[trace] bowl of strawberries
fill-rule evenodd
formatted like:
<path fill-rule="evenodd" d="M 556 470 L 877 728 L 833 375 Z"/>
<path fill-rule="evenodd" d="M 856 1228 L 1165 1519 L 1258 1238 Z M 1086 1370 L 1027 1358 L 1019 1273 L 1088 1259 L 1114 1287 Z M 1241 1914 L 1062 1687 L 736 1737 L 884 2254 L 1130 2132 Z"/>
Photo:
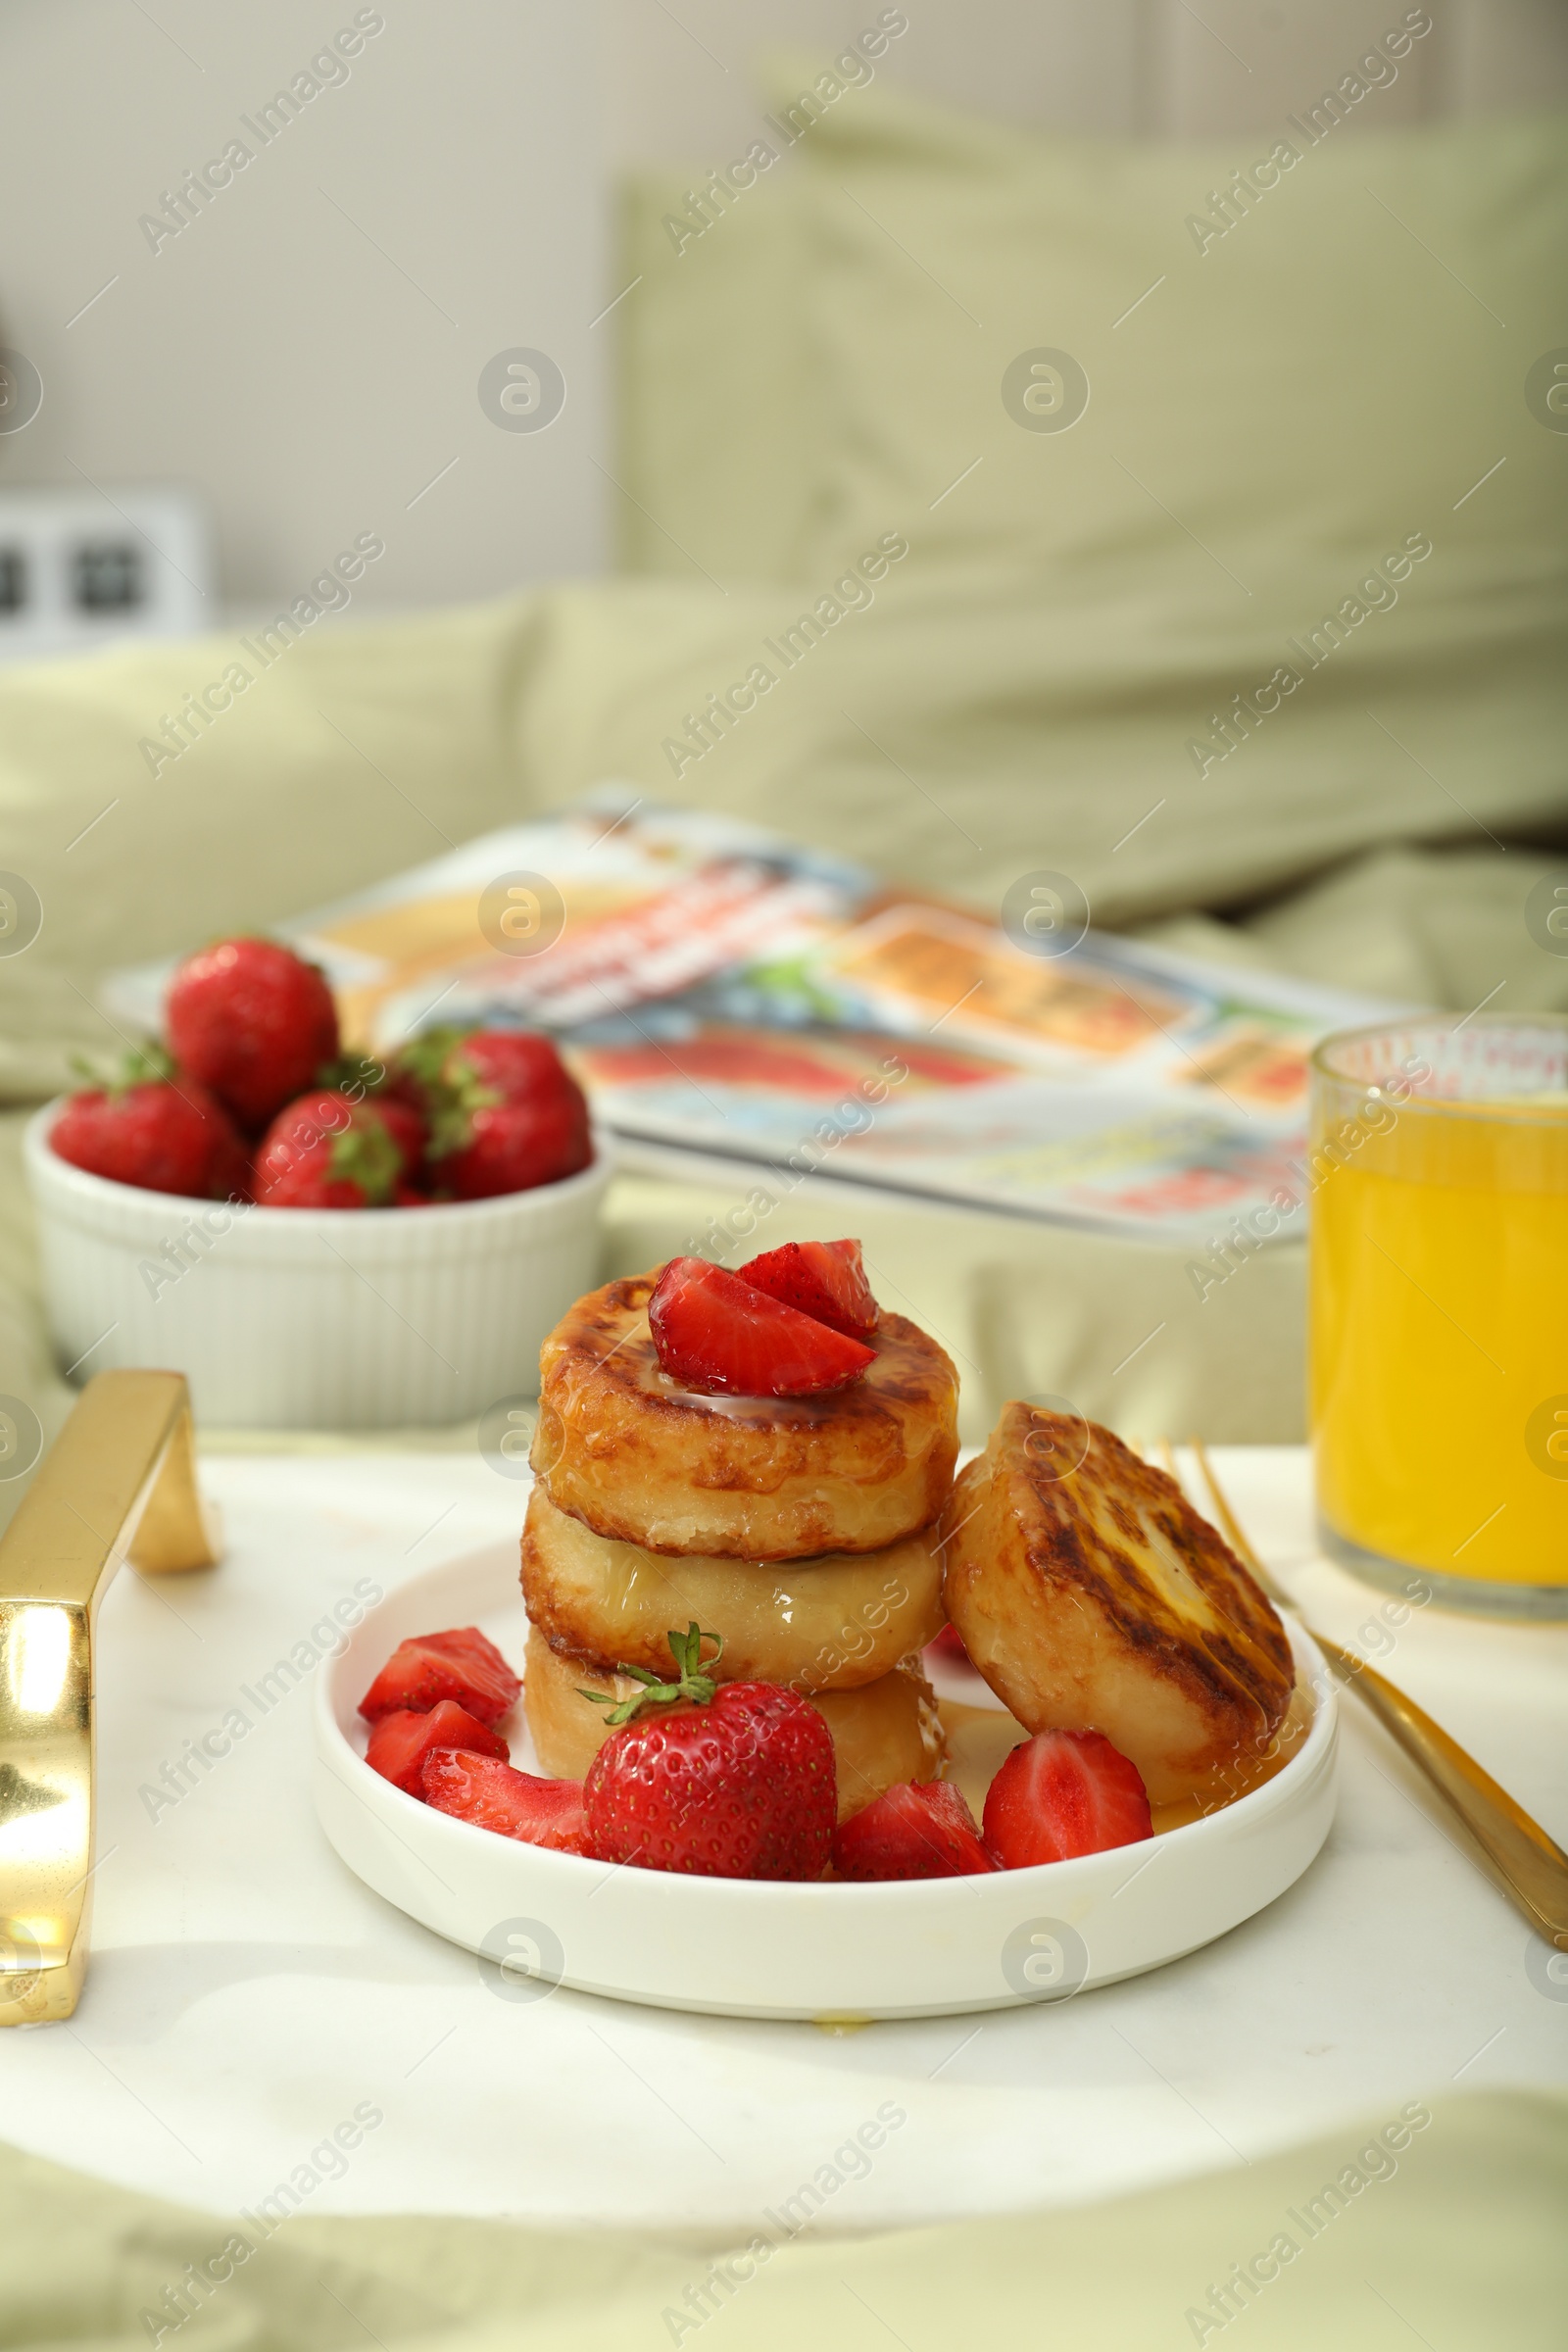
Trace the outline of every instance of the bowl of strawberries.
<path fill-rule="evenodd" d="M 29 1122 L 24 1145 L 52 1337 L 62 1367 L 84 1378 L 110 1366 L 158 1365 L 184 1371 L 202 1418 L 218 1425 L 306 1429 L 441 1424 L 470 1418 L 503 1397 L 536 1392 L 540 1341 L 597 1271 L 600 1204 L 611 1167 L 582 1092 L 548 1037 L 518 1030 L 430 1028 L 384 1056 L 344 1052 L 332 994 L 318 969 L 275 941 L 235 937 L 207 946 L 176 968 L 167 994 L 163 1040 L 134 1052 L 116 1075 L 50 1103 Z"/>

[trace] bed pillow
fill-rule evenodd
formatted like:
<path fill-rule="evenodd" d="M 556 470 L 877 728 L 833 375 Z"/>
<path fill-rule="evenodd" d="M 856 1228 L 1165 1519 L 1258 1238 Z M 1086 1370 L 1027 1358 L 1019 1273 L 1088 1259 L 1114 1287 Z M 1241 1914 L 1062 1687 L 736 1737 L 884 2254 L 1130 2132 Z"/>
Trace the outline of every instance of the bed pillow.
<path fill-rule="evenodd" d="M 806 554 L 806 532 L 821 489 L 820 425 L 799 327 L 805 270 L 802 217 L 803 182 L 793 157 L 781 157 L 721 198 L 699 172 L 635 173 L 622 194 L 622 298 L 605 324 L 617 337 L 619 390 L 619 560 L 623 570 L 719 585 L 795 576 Z"/>
<path fill-rule="evenodd" d="M 1568 139 L 1560 118 L 1353 134 L 1322 109 L 1227 144 L 1174 147 L 1025 136 L 878 89 L 826 116 L 803 150 L 810 213 L 809 336 L 827 406 L 822 514 L 808 569 L 823 575 L 879 530 L 903 529 L 919 558 L 995 558 L 1072 570 L 1094 598 L 1099 580 L 1134 577 L 1225 610 L 1293 613 L 1292 565 L 1305 552 L 1343 562 L 1345 592 L 1415 531 L 1429 535 L 1445 566 L 1487 549 L 1489 571 L 1520 551 L 1561 562 L 1568 445 L 1532 373 L 1568 335 L 1561 305 L 1561 257 L 1568 238 Z M 1375 115 L 1379 89 L 1353 74 L 1339 111 Z"/>

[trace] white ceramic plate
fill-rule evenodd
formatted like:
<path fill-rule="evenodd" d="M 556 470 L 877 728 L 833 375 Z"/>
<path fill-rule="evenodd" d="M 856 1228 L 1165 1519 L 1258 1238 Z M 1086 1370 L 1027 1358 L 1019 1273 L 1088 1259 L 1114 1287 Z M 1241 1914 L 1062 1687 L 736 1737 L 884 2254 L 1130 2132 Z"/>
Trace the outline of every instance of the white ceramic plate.
<path fill-rule="evenodd" d="M 609 1866 L 513 1841 L 428 1808 L 368 1769 L 357 1701 L 401 1640 L 435 1629 L 476 1622 L 516 1664 L 527 1637 L 514 1544 L 493 1545 L 402 1585 L 366 1618 L 316 1681 L 317 1804 L 323 1830 L 343 1860 L 377 1893 L 439 1935 L 498 1963 L 501 1988 L 519 2001 L 540 1997 L 558 1984 L 651 2005 L 740 2016 L 793 2019 L 893 2018 L 977 2011 L 1064 1996 L 1155 1968 L 1218 1937 L 1280 1896 L 1315 1859 L 1333 1820 L 1337 1751 L 1336 1700 L 1314 1644 L 1292 1626 L 1299 1672 L 1316 1693 L 1312 1726 L 1297 1755 L 1272 1781 L 1224 1809 L 1142 1845 L 992 1876 L 909 1883 L 787 1885 L 706 1879 Z M 519 1769 L 538 1770 L 519 1707 L 503 1727 Z"/>

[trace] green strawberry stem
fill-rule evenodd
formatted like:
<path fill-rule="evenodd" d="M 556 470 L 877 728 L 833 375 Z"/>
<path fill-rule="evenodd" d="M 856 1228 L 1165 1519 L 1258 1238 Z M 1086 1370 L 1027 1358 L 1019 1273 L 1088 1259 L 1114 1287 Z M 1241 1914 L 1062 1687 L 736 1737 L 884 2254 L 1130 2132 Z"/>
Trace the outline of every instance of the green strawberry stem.
<path fill-rule="evenodd" d="M 453 1024 L 438 1024 L 408 1039 L 398 1052 L 398 1063 L 423 1089 L 428 1136 L 427 1157 L 433 1161 L 466 1149 L 472 1140 L 472 1114 L 502 1101 L 499 1091 L 485 1086 L 459 1050 L 470 1032 Z"/>
<path fill-rule="evenodd" d="M 635 1694 L 618 1702 L 610 1694 L 579 1689 L 578 1694 L 611 1710 L 606 1719 L 607 1728 L 615 1729 L 636 1719 L 644 1707 L 656 1704 L 668 1705 L 681 1701 L 705 1705 L 714 1698 L 718 1686 L 710 1674 L 702 1670 L 702 1645 L 706 1641 L 715 1644 L 709 1665 L 716 1664 L 724 1646 L 722 1636 L 703 1632 L 695 1619 L 684 1636 L 672 1630 L 666 1636 L 679 1676 L 674 1683 L 661 1683 L 653 1673 L 622 1663 L 616 1670 L 645 1687 Z"/>
<path fill-rule="evenodd" d="M 383 1091 L 388 1081 L 388 1073 L 384 1064 L 367 1054 L 343 1054 L 321 1065 L 316 1073 L 314 1083 L 318 1090 L 339 1092 L 354 1101 Z"/>
<path fill-rule="evenodd" d="M 365 1193 L 368 1205 L 382 1206 L 389 1200 L 402 1165 L 401 1152 L 391 1136 L 378 1119 L 360 1125 L 350 1125 L 333 1138 L 327 1170 L 331 1179 L 356 1182 Z"/>
<path fill-rule="evenodd" d="M 397 1058 L 400 1066 L 421 1083 L 432 1084 L 440 1079 L 445 1057 L 466 1033 L 453 1024 L 438 1024 L 413 1035 L 398 1048 Z"/>
<path fill-rule="evenodd" d="M 136 1085 L 147 1083 L 168 1083 L 175 1077 L 176 1065 L 165 1048 L 156 1041 L 148 1040 L 123 1055 L 117 1072 L 107 1080 L 86 1056 L 74 1053 L 70 1055 L 70 1067 L 95 1089 L 115 1100 Z"/>

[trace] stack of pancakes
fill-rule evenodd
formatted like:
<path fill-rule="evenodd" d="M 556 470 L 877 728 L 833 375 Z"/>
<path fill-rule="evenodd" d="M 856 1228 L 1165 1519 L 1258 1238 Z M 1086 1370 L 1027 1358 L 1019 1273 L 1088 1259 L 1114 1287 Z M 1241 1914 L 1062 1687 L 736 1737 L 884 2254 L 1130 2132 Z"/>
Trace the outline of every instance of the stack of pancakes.
<path fill-rule="evenodd" d="M 628 1697 L 639 1686 L 617 1666 L 674 1677 L 668 1635 L 696 1623 L 724 1642 L 720 1655 L 704 1667 L 720 1681 L 760 1680 L 790 1685 L 819 1707 L 836 1740 L 841 1819 L 897 1783 L 934 1779 L 944 1760 L 941 1727 L 918 1653 L 943 1624 L 938 1518 L 950 1494 L 956 1452 L 956 1370 L 939 1346 L 906 1319 L 884 1312 L 870 1342 L 876 1360 L 850 1389 L 791 1399 L 699 1395 L 661 1372 L 646 1312 L 658 1273 L 616 1281 L 579 1299 L 543 1348 L 540 1417 L 531 1457 L 536 1476 L 522 1538 L 522 1589 L 530 1620 L 523 1700 L 541 1770 L 555 1777 L 581 1778 L 606 1736 L 605 1710 L 580 1694 L 585 1689 Z"/>

